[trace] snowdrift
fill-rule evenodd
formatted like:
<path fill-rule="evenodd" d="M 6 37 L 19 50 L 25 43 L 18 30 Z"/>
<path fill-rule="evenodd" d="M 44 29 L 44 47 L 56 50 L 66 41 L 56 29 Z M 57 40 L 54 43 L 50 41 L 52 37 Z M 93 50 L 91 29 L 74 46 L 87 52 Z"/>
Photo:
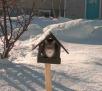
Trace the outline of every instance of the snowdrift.
<path fill-rule="evenodd" d="M 23 40 L 28 40 L 35 37 L 37 35 L 41 33 L 42 33 L 42 27 L 38 26 L 40 25 L 34 24 L 30 24 L 28 27 L 28 31 L 25 31 L 23 35 L 21 36 L 19 40 L 25 41 Z M 16 31 L 13 33 L 16 34 L 15 32 L 16 32 L 20 30 L 17 28 L 13 30 Z"/>
<path fill-rule="evenodd" d="M 101 37 L 102 31 L 102 27 L 100 25 L 102 24 L 100 24 L 102 21 L 99 20 L 97 24 L 97 21 L 93 20 L 94 21 L 79 19 L 75 20 L 72 20 L 67 22 L 56 24 L 50 25 L 44 28 L 43 31 L 46 32 L 53 32 L 56 37 L 61 40 L 69 42 L 85 43 L 91 43 L 93 44 L 98 43 L 102 43 L 102 35 Z"/>
<path fill-rule="evenodd" d="M 102 31 L 102 20 L 87 20 L 81 19 L 71 20 L 67 18 L 61 18 L 63 17 L 58 18 L 54 18 L 50 17 L 51 18 L 39 17 L 33 17 L 32 24 L 29 25 L 28 30 L 29 31 L 27 31 L 21 36 L 20 40 L 27 40 L 29 39 L 35 41 L 35 39 L 38 43 L 38 39 L 40 42 L 44 37 L 45 35 L 46 37 L 49 32 L 53 32 L 54 35 L 60 40 L 66 41 L 67 42 L 84 43 L 98 44 L 102 44 L 102 35 L 101 37 Z M 14 17 L 11 18 L 13 19 L 11 20 L 16 21 L 16 18 Z M 14 31 L 18 31 L 18 28 L 17 28 L 15 29 L 14 30 Z M 21 18 L 20 15 L 19 18 Z M 40 36 L 40 40 L 39 38 Z M 14 24 L 15 26 L 15 23 Z"/>

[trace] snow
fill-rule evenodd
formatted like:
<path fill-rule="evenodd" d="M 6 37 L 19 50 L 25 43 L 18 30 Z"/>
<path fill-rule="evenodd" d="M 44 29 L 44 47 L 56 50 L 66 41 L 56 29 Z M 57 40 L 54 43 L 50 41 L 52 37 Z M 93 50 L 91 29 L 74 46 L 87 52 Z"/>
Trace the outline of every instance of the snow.
<path fill-rule="evenodd" d="M 48 35 L 50 31 L 56 36 L 65 47 L 65 48 L 69 50 L 69 55 L 63 50 L 61 50 L 61 55 L 62 63 L 59 65 L 52 65 L 52 75 L 53 91 L 101 91 L 102 89 L 102 55 L 101 57 L 102 51 L 102 35 L 101 37 L 102 31 L 102 20 L 88 20 L 80 19 L 72 20 L 64 18 L 54 19 L 54 18 L 34 17 L 32 22 L 33 23 L 29 25 L 28 30 L 30 31 L 26 31 L 24 34 L 18 41 L 15 45 L 14 49 L 11 51 L 10 55 L 11 55 L 9 59 L 1 60 L 0 58 L 0 91 L 45 91 L 44 82 L 44 64 L 37 63 L 37 53 L 38 53 L 37 49 L 36 49 L 32 51 L 32 45 L 33 47 L 36 45 Z M 13 30 L 17 32 L 17 29 Z M 2 50 L 0 46 L 0 51 Z"/>
<path fill-rule="evenodd" d="M 55 29 L 55 33 L 57 29 L 58 31 L 58 33 L 60 29 L 61 31 L 60 32 L 63 32 L 58 34 L 61 34 L 65 37 L 69 37 L 66 39 L 71 38 L 69 39 L 73 38 L 77 39 L 75 38 L 79 39 L 88 38 L 89 35 L 91 35 L 91 33 L 93 30 L 93 28 L 89 25 L 85 23 L 84 22 L 82 19 L 76 19 L 78 20 L 74 20 L 66 22 L 59 24 L 51 25 L 45 28 L 44 31 L 49 30 L 47 29 L 51 29 L 51 32 L 53 30 L 54 31 Z M 54 27 L 53 28 L 53 29 L 50 28 Z M 55 34 L 57 34 L 56 32 Z"/>
<path fill-rule="evenodd" d="M 93 43 L 95 43 L 95 42 L 100 40 L 102 42 L 101 38 L 102 40 L 101 32 L 102 34 L 102 27 L 100 26 L 93 26 L 92 23 L 94 22 L 95 24 L 95 21 L 92 22 L 92 21 L 90 22 L 89 20 L 89 22 L 86 20 L 80 19 L 76 19 L 78 20 L 73 20 L 66 22 L 58 24 L 50 25 L 44 28 L 44 32 L 48 31 L 52 31 L 55 35 L 55 36 L 61 40 L 69 42 L 80 42 L 81 40 L 81 43 L 84 39 L 84 42 L 88 42 L 88 41 L 92 42 L 92 40 L 97 40 Z"/>
<path fill-rule="evenodd" d="M 75 20 L 73 20 L 62 23 L 54 24 L 46 26 L 48 27 L 43 28 L 43 32 L 44 32 L 41 37 L 36 40 L 36 43 L 35 41 L 31 43 L 35 45 L 36 45 L 40 43 L 40 41 L 44 40 L 45 38 L 49 33 L 49 32 L 53 32 L 54 35 L 60 40 L 62 40 L 68 42 L 74 42 L 81 43 L 79 42 L 83 43 L 81 42 L 86 43 L 97 44 L 97 41 L 99 41 L 98 43 L 102 44 L 102 35 L 101 37 L 102 32 L 101 28 L 102 28 L 101 26 L 96 26 L 94 25 L 93 27 L 92 23 L 94 23 L 91 21 L 88 22 L 87 20 L 79 19 Z M 95 23 L 95 20 L 94 22 Z"/>
<path fill-rule="evenodd" d="M 33 38 L 37 35 L 43 32 L 42 31 L 43 28 L 36 24 L 31 24 L 27 27 L 29 28 L 27 30 L 29 31 L 25 31 L 25 32 L 20 38 L 20 40 L 25 40 Z M 15 32 L 19 30 L 19 28 L 17 28 L 14 30 Z"/>

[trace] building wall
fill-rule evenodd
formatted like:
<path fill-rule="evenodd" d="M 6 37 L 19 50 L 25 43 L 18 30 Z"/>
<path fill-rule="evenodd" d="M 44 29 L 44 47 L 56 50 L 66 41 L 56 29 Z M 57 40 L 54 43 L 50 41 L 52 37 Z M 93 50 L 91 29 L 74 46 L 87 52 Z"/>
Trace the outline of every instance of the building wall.
<path fill-rule="evenodd" d="M 19 0 L 23 3 L 21 5 L 22 7 L 31 8 L 33 2 L 35 2 L 35 9 L 36 9 L 40 10 L 38 9 L 46 10 L 52 10 L 52 12 L 54 8 L 54 11 L 57 17 L 58 15 L 59 17 L 60 12 L 63 17 L 64 15 L 63 16 L 64 12 L 64 0 L 23 0 Z M 67 1 L 66 6 L 66 11 L 65 9 L 66 15 L 64 16 L 68 17 L 73 18 L 84 18 L 85 14 L 85 0 L 65 0 Z M 61 1 L 61 7 L 59 12 L 59 6 L 60 2 Z M 53 1 L 53 5 L 52 3 Z"/>
<path fill-rule="evenodd" d="M 70 0 L 66 0 L 67 2 L 66 1 L 66 5 L 65 5 L 64 4 L 64 2 L 65 0 L 19 0 L 15 0 L 19 3 L 16 3 L 20 6 L 19 7 L 31 8 L 34 1 L 35 3 L 34 9 L 36 10 L 40 10 L 38 9 L 43 10 L 51 10 L 52 13 L 54 13 L 55 11 L 56 16 L 59 16 L 60 12 L 63 17 L 64 15 L 63 16 L 64 13 L 64 6 L 67 6 L 66 7 L 65 12 L 66 12 L 65 15 L 66 17 L 71 18 L 85 18 L 85 8 L 86 8 L 85 4 L 85 0 Z M 100 8 L 101 8 L 100 13 L 100 17 L 102 17 L 102 0 L 101 0 L 100 5 L 101 5 Z M 61 1 L 61 7 L 59 12 L 59 6 L 60 2 Z M 53 1 L 53 5 L 52 3 Z M 53 11 L 54 9 L 54 12 Z"/>
<path fill-rule="evenodd" d="M 63 9 L 64 0 L 22 0 L 18 0 L 19 2 L 22 6 L 23 7 L 30 8 L 31 7 L 33 2 L 35 2 L 35 8 L 46 9 L 52 9 L 52 1 L 53 3 L 53 8 L 55 9 L 59 9 L 59 5 L 60 1 L 61 1 L 61 6 Z"/>
<path fill-rule="evenodd" d="M 55 11 L 55 16 L 59 16 L 59 12 L 60 13 L 62 13 L 60 15 L 63 15 L 64 11 L 63 13 L 64 9 L 63 11 L 64 5 L 64 0 L 19 0 L 20 2 L 19 1 L 20 5 L 18 5 L 26 8 L 31 8 L 33 1 L 35 4 L 34 9 L 37 10 L 49 10 L 52 12 L 50 13 L 54 13 Z M 59 4 L 60 6 L 60 12 L 59 9 Z M 52 3 L 53 1 L 53 5 Z M 53 15 L 54 14 L 52 14 L 52 15 Z"/>
<path fill-rule="evenodd" d="M 16 0 L 17 2 L 18 7 L 29 8 L 31 8 L 33 0 Z"/>
<path fill-rule="evenodd" d="M 31 8 L 34 2 L 34 8 L 37 9 L 51 9 L 51 0 L 19 0 L 19 3 L 18 4 L 22 7 L 27 8 Z"/>
<path fill-rule="evenodd" d="M 52 3 L 51 5 L 52 0 L 39 0 L 38 4 L 37 4 L 39 7 L 39 9 L 51 10 L 52 8 Z"/>
<path fill-rule="evenodd" d="M 52 8 L 54 13 L 55 11 L 55 15 L 56 17 L 60 16 L 64 16 L 64 0 L 53 0 L 53 7 Z"/>
<path fill-rule="evenodd" d="M 66 5 L 67 3 L 66 8 L 65 12 L 66 10 L 66 17 L 75 18 L 84 18 L 85 14 L 85 0 L 65 0 L 67 1 Z"/>

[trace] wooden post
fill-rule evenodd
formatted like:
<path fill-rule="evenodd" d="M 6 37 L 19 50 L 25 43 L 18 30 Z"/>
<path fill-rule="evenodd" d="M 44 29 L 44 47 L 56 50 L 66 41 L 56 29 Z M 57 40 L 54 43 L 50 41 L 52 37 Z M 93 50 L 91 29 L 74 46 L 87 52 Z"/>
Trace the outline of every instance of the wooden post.
<path fill-rule="evenodd" d="M 51 74 L 51 64 L 45 64 L 45 85 L 46 91 L 52 91 L 52 87 Z"/>

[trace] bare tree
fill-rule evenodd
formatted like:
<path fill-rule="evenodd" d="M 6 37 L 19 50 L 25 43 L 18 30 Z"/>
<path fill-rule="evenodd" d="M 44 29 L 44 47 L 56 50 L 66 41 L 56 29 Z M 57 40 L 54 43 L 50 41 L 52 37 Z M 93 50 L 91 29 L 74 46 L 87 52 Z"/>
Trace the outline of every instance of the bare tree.
<path fill-rule="evenodd" d="M 21 15 L 19 19 L 19 16 L 16 16 L 16 21 L 14 22 L 16 22 L 16 26 L 18 29 L 18 31 L 13 31 L 15 27 L 14 28 L 14 23 L 11 17 L 12 14 L 10 14 L 14 11 L 15 5 L 12 5 L 8 2 L 11 0 L 1 0 L 2 5 L 1 9 L 2 7 L 2 16 L 0 16 L 0 33 L 1 37 L 0 38 L 2 41 L 3 46 L 3 50 L 1 54 L 1 58 L 4 59 L 2 58 L 7 58 L 9 55 L 9 53 L 14 46 L 15 42 L 19 39 L 24 32 L 28 30 L 27 29 L 31 21 L 33 15 L 32 11 L 33 13 L 33 10 L 34 4 L 33 4 L 31 9 L 29 13 L 28 14 L 27 16 L 26 13 L 25 14 L 23 9 L 22 16 L 21 18 Z M 16 7 L 16 15 L 19 13 L 19 9 L 18 11 Z"/>

